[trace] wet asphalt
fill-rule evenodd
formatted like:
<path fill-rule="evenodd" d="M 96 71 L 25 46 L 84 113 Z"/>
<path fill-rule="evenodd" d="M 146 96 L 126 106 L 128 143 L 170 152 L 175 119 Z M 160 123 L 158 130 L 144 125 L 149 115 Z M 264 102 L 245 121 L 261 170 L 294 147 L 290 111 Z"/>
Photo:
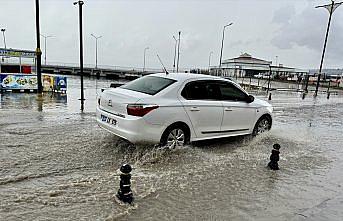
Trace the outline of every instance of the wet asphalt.
<path fill-rule="evenodd" d="M 342 160 L 343 156 L 343 96 L 333 94 L 328 101 L 324 93 L 315 98 L 310 95 L 303 100 L 300 94 L 292 92 L 273 92 L 271 103 L 274 107 L 274 123 L 271 131 L 256 138 L 247 136 L 194 143 L 184 149 L 170 150 L 160 150 L 152 146 L 134 146 L 101 129 L 96 125 L 95 116 L 96 95 L 100 88 L 109 86 L 110 80 L 85 79 L 85 110 L 82 114 L 79 109 L 79 79 L 71 76 L 68 80 L 68 93 L 64 95 L 44 94 L 41 99 L 34 94 L 23 94 L 7 93 L 0 96 L 0 220 L 341 220 L 343 216 Z M 119 166 L 124 163 L 129 163 L 133 166 L 132 179 L 132 187 L 135 198 L 135 204 L 130 206 L 118 203 L 115 198 L 119 185 Z M 271 171 L 266 167 L 272 147 L 275 142 L 280 144 L 280 171 Z M 267 95 L 262 92 L 252 91 L 258 98 L 267 99 Z"/>

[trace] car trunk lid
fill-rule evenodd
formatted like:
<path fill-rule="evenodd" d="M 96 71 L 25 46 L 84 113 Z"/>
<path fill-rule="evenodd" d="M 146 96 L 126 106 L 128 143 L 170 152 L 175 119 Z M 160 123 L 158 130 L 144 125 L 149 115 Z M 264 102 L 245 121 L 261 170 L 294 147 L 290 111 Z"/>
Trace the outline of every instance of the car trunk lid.
<path fill-rule="evenodd" d="M 109 112 L 115 115 L 117 115 L 121 117 L 125 117 L 127 114 L 127 105 L 130 104 L 134 104 L 138 102 L 139 100 L 144 98 L 151 97 L 151 95 L 146 94 L 121 88 L 116 88 L 114 89 L 110 89 L 106 90 L 101 94 L 100 101 L 100 108 L 105 111 Z"/>

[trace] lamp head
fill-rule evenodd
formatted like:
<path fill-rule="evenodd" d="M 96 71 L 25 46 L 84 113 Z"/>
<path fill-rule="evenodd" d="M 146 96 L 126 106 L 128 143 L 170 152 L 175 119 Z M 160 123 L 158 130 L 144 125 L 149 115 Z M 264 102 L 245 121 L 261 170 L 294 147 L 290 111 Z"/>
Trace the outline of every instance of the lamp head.
<path fill-rule="evenodd" d="M 232 25 L 233 23 L 232 22 L 224 26 L 224 29 L 227 27 Z"/>
<path fill-rule="evenodd" d="M 78 5 L 83 5 L 84 3 L 84 2 L 80 0 L 81 1 L 74 2 L 73 5 L 80 4 Z"/>

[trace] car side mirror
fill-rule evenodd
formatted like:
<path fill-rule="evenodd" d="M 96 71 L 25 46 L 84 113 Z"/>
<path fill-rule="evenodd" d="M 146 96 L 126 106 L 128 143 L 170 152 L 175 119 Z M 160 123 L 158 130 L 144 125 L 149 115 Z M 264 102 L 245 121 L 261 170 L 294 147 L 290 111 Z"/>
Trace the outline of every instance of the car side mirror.
<path fill-rule="evenodd" d="M 252 103 L 254 100 L 254 96 L 250 95 L 246 98 L 248 99 L 246 100 L 248 103 Z"/>

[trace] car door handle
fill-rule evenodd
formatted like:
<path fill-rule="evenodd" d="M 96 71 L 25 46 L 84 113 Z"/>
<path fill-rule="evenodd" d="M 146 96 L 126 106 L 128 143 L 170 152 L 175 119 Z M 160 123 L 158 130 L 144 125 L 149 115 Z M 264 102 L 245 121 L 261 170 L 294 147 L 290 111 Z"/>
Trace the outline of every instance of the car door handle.
<path fill-rule="evenodd" d="M 193 107 L 189 110 L 195 112 L 196 111 L 200 111 L 198 107 Z"/>
<path fill-rule="evenodd" d="M 232 109 L 228 108 L 224 108 L 225 111 L 234 111 Z"/>

